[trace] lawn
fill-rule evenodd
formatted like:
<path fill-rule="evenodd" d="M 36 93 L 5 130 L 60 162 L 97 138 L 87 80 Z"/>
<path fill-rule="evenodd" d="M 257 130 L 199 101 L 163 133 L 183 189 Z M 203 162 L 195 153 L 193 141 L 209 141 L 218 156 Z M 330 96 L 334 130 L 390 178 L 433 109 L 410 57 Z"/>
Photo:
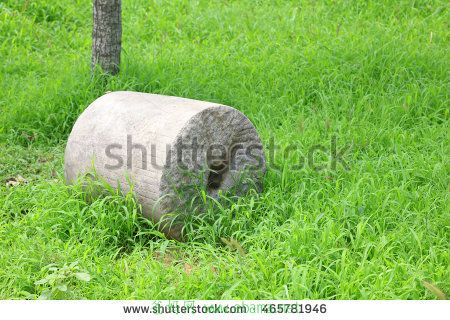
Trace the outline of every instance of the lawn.
<path fill-rule="evenodd" d="M 165 1 L 123 0 L 123 49 L 120 75 L 112 77 L 90 77 L 92 13 L 91 0 L 62 1 L 0 0 L 0 298 L 107 299 L 434 299 L 450 292 L 449 111 L 449 6 L 447 1 Z M 241 110 L 254 123 L 268 151 L 272 140 L 279 147 L 272 157 L 267 154 L 269 165 L 261 195 L 250 193 L 243 198 L 226 200 L 224 206 L 211 206 L 203 218 L 190 222 L 189 241 L 182 243 L 164 238 L 153 225 L 139 216 L 139 206 L 131 195 L 87 199 L 78 186 L 67 187 L 64 182 L 63 159 L 65 144 L 74 121 L 90 103 L 105 92 L 117 90 L 149 92 L 223 103 Z M 309 164 L 297 169 L 298 157 L 319 144 L 329 151 L 334 138 L 344 160 L 333 166 L 328 154 L 320 152 L 321 170 Z M 299 147 L 298 154 L 279 151 L 293 143 Z"/>

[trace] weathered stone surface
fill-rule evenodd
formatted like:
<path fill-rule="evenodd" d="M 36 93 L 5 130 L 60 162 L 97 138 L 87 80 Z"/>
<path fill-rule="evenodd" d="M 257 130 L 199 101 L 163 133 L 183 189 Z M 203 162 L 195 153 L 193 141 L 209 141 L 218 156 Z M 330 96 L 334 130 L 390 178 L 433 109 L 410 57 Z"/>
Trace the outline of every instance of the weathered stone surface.
<path fill-rule="evenodd" d="M 76 122 L 69 137 L 65 154 L 65 173 L 68 183 L 87 173 L 94 171 L 113 187 L 120 187 L 123 192 L 128 192 L 132 184 L 138 200 L 142 206 L 144 215 L 158 222 L 164 214 L 174 212 L 183 207 L 195 194 L 196 190 L 203 188 L 211 197 L 216 197 L 220 190 L 225 191 L 232 190 L 238 194 L 246 192 L 251 185 L 260 190 L 262 186 L 262 177 L 265 171 L 265 161 L 261 142 L 254 127 L 245 115 L 233 108 L 213 103 L 182 98 L 135 92 L 111 92 L 97 99 L 85 110 Z M 181 225 L 163 230 L 173 238 L 181 238 Z"/>

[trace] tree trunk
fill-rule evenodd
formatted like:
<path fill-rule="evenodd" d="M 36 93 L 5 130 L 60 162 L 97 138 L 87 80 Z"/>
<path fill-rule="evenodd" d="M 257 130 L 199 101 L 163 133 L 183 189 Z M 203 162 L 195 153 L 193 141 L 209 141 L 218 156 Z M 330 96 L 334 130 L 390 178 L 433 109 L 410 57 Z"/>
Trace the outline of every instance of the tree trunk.
<path fill-rule="evenodd" d="M 105 73 L 114 74 L 119 72 L 121 45 L 122 28 L 121 21 L 121 0 L 94 0 L 93 8 L 92 61 L 91 67 L 93 71 L 97 63 Z"/>

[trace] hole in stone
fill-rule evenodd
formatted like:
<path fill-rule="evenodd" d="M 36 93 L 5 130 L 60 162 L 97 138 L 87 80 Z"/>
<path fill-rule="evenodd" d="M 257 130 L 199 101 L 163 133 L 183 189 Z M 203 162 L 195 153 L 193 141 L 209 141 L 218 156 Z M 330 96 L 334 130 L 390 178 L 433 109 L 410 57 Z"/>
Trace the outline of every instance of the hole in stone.
<path fill-rule="evenodd" d="M 209 166 L 209 170 L 207 182 L 208 191 L 214 191 L 220 188 L 224 179 L 225 175 L 227 172 L 227 166 L 226 162 L 221 162 L 219 163 L 210 164 Z"/>

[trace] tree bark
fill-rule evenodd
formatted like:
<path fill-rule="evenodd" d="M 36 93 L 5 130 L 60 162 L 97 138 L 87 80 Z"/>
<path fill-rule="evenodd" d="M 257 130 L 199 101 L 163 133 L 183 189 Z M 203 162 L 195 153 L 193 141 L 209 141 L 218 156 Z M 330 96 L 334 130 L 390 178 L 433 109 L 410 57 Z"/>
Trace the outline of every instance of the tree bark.
<path fill-rule="evenodd" d="M 94 0 L 93 8 L 92 58 L 91 65 L 93 72 L 97 64 L 99 64 L 104 73 L 117 74 L 119 71 L 121 47 L 122 28 L 121 21 L 121 0 Z"/>

